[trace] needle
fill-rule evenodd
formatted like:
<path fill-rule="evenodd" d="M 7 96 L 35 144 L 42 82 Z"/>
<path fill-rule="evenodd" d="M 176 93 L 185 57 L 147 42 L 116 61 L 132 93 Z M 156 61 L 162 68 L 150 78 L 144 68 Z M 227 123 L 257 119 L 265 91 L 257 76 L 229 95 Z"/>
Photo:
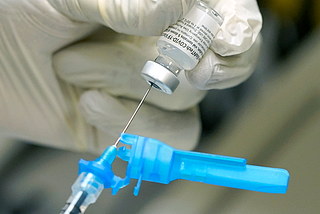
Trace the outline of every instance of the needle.
<path fill-rule="evenodd" d="M 140 108 L 145 100 L 151 89 L 153 85 L 153 83 L 150 83 L 150 86 L 145 93 L 137 107 L 131 117 L 121 133 L 125 133 L 130 125 L 134 118 L 138 112 Z M 117 146 L 120 141 L 121 137 L 119 137 L 115 143 L 114 146 Z"/>

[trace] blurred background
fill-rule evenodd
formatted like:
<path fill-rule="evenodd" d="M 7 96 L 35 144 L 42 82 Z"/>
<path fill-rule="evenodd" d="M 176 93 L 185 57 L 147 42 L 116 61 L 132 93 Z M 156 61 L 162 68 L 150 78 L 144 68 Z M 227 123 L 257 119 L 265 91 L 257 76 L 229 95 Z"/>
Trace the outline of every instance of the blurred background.
<path fill-rule="evenodd" d="M 104 190 L 97 202 L 88 208 L 87 214 L 120 213 L 213 213 L 218 214 L 263 213 L 319 213 L 320 185 L 320 31 L 320 0 L 258 0 L 264 21 L 262 32 L 264 43 L 259 64 L 254 75 L 243 84 L 227 90 L 212 90 L 200 105 L 203 124 L 203 134 L 197 151 L 246 158 L 249 164 L 269 166 L 287 169 L 291 174 L 288 191 L 285 195 L 279 195 L 253 192 L 184 181 L 175 181 L 167 185 L 143 182 L 138 198 L 132 195 L 134 182 L 115 196 L 111 196 L 111 190 Z M 71 192 L 70 188 L 77 176 L 79 158 L 90 160 L 96 158 L 93 155 L 67 152 L 54 149 L 35 146 L 26 142 L 16 142 L 1 137 L 0 142 L 0 214 L 41 213 L 58 213 Z M 125 167 L 122 161 L 114 163 L 120 167 Z"/>

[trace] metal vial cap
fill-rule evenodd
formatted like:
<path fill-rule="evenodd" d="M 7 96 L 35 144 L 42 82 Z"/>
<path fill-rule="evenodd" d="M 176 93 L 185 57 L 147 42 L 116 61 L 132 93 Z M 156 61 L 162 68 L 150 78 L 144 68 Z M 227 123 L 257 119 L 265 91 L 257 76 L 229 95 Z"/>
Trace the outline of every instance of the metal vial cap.
<path fill-rule="evenodd" d="M 176 75 L 172 72 L 163 66 L 155 62 L 151 61 L 147 61 L 141 72 L 141 76 L 149 83 L 154 83 L 153 87 L 159 90 L 164 93 L 168 94 L 172 94 L 175 90 L 179 84 L 180 82 Z"/>

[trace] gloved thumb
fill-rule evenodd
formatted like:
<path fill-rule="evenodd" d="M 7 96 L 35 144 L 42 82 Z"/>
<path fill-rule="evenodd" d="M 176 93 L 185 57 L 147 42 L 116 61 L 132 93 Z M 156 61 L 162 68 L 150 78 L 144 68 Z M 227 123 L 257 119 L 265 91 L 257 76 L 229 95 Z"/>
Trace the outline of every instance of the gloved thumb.
<path fill-rule="evenodd" d="M 161 0 L 157 1 L 143 0 L 135 0 L 137 1 L 127 0 L 118 1 L 112 0 L 48 0 L 57 10 L 66 15 L 73 20 L 82 21 L 97 22 L 106 26 L 120 33 L 124 33 L 133 35 L 150 36 L 160 35 L 169 25 L 176 22 L 180 18 L 187 13 L 192 6 L 195 0 Z"/>

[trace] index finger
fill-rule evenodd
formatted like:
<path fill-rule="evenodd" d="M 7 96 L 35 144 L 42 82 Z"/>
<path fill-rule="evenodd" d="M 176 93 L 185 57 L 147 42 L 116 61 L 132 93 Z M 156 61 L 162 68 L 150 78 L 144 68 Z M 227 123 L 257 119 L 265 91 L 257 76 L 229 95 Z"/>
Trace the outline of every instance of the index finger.
<path fill-rule="evenodd" d="M 145 36 L 159 35 L 171 24 L 176 22 L 181 17 L 187 13 L 194 3 L 195 0 L 163 0 L 159 1 L 139 0 L 134 1 L 130 0 L 122 0 L 120 1 L 110 0 L 48 0 L 56 9 L 70 18 L 79 21 L 97 22 L 106 26 L 120 33 Z"/>

